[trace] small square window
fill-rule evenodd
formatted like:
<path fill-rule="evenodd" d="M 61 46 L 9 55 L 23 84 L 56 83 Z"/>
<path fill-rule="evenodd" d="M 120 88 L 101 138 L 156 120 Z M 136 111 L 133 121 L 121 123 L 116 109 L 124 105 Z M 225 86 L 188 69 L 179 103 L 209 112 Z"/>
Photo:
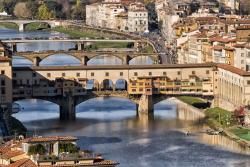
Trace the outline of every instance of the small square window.
<path fill-rule="evenodd" d="M 47 73 L 47 77 L 51 77 L 51 73 Z"/>
<path fill-rule="evenodd" d="M 80 77 L 80 73 L 77 73 L 76 76 L 79 77 Z"/>
<path fill-rule="evenodd" d="M 163 75 L 166 76 L 168 74 L 165 72 L 163 72 Z"/>
<path fill-rule="evenodd" d="M 4 75 L 5 73 L 5 71 L 3 70 L 1 70 L 1 75 Z"/>
<path fill-rule="evenodd" d="M 93 73 L 92 71 L 91 76 L 94 76 L 94 72 Z"/>
<path fill-rule="evenodd" d="M 123 72 L 120 72 L 120 76 L 123 76 Z"/>
<path fill-rule="evenodd" d="M 152 72 L 149 72 L 149 76 L 152 76 Z"/>
<path fill-rule="evenodd" d="M 136 72 L 134 72 L 134 76 L 138 76 L 138 73 Z"/>
<path fill-rule="evenodd" d="M 194 76 L 196 72 L 194 71 L 192 71 L 192 73 Z"/>
<path fill-rule="evenodd" d="M 109 74 L 107 71 L 105 74 L 106 77 L 110 75 Z"/>
<path fill-rule="evenodd" d="M 177 75 L 181 75 L 181 71 L 179 71 L 178 70 Z"/>

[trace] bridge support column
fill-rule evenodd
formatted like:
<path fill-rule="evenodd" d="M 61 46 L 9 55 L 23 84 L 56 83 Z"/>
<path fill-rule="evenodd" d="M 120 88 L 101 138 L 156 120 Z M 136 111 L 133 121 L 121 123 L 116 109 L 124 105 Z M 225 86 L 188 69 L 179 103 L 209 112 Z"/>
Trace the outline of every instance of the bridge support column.
<path fill-rule="evenodd" d="M 38 57 L 34 57 L 33 60 L 32 64 L 33 62 L 33 66 L 39 66 L 39 65 L 41 61 L 42 60 Z"/>
<path fill-rule="evenodd" d="M 82 57 L 81 61 L 81 65 L 85 65 L 86 67 L 88 60 L 89 60 L 87 56 L 83 56 L 85 57 Z"/>
<path fill-rule="evenodd" d="M 19 31 L 22 32 L 24 31 L 24 24 L 19 24 Z"/>
<path fill-rule="evenodd" d="M 123 61 L 123 65 L 129 65 L 130 58 L 129 55 L 125 55 L 127 56 L 124 56 Z"/>
<path fill-rule="evenodd" d="M 84 50 L 84 43 L 77 43 L 77 50 Z"/>
<path fill-rule="evenodd" d="M 75 102 L 74 97 L 70 96 L 67 96 L 63 98 L 60 103 L 60 120 L 75 120 L 76 116 L 75 106 Z"/>
<path fill-rule="evenodd" d="M 139 101 L 138 107 L 138 111 L 137 111 L 139 116 L 142 115 L 153 115 L 154 106 L 153 103 L 152 95 L 142 95 Z"/>
<path fill-rule="evenodd" d="M 12 45 L 12 50 L 13 52 L 17 52 L 17 45 L 18 44 L 14 43 Z"/>

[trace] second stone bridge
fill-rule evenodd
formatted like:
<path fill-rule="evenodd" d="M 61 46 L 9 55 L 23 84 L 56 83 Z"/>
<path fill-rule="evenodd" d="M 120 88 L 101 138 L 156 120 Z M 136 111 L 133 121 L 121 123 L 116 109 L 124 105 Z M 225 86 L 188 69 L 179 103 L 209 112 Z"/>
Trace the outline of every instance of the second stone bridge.
<path fill-rule="evenodd" d="M 113 52 L 99 51 L 101 52 L 95 51 L 88 51 L 90 52 L 79 50 L 80 51 L 74 50 L 70 51 L 54 51 L 34 52 L 16 52 L 15 51 L 14 56 L 19 56 L 29 60 L 33 63 L 33 66 L 39 66 L 40 62 L 50 56 L 60 54 L 65 54 L 73 57 L 77 59 L 81 62 L 81 65 L 87 65 L 88 61 L 98 56 L 112 56 L 116 57 L 120 59 L 124 65 L 128 65 L 130 60 L 131 60 L 134 58 L 142 56 L 150 57 L 155 64 L 160 64 L 160 58 L 158 54 L 156 53 L 150 53 L 130 52 Z"/>

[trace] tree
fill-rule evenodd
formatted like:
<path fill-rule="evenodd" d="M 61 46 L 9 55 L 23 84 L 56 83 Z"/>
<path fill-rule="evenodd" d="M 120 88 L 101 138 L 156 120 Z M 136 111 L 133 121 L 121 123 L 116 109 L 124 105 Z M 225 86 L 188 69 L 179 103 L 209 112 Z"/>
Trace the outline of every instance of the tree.
<path fill-rule="evenodd" d="M 14 10 L 14 15 L 19 18 L 31 18 L 31 13 L 30 9 L 28 9 L 25 2 L 20 2 L 16 4 Z"/>
<path fill-rule="evenodd" d="M 2 5 L 3 6 L 5 11 L 10 14 L 13 14 L 14 8 L 17 2 L 17 0 L 0 0 L 0 5 Z"/>
<path fill-rule="evenodd" d="M 33 155 L 37 154 L 44 155 L 47 151 L 44 146 L 40 144 L 35 144 L 37 145 L 33 145 L 29 147 L 28 152 L 29 155 Z"/>
<path fill-rule="evenodd" d="M 49 10 L 46 4 L 44 3 L 42 3 L 38 9 L 37 18 L 42 20 L 46 20 L 50 19 L 54 17 L 53 13 L 50 11 Z"/>
<path fill-rule="evenodd" d="M 244 125 L 245 121 L 245 117 L 246 113 L 245 112 L 245 108 L 243 106 L 239 107 L 239 108 L 234 110 L 234 117 L 238 120 L 236 121 L 242 125 Z"/>
<path fill-rule="evenodd" d="M 74 19 L 84 19 L 85 17 L 86 12 L 85 11 L 86 8 L 85 7 L 81 2 L 82 1 L 78 0 L 76 1 L 76 5 L 72 8 L 72 13 L 71 17 Z"/>
<path fill-rule="evenodd" d="M 62 153 L 62 152 L 77 153 L 79 150 L 79 148 L 75 145 L 71 143 L 60 143 L 59 146 L 59 152 Z"/>
<path fill-rule="evenodd" d="M 35 15 L 36 16 L 38 9 L 38 3 L 36 1 L 32 0 L 28 0 L 26 4 L 26 7 L 30 10 L 31 16 L 32 19 Z"/>

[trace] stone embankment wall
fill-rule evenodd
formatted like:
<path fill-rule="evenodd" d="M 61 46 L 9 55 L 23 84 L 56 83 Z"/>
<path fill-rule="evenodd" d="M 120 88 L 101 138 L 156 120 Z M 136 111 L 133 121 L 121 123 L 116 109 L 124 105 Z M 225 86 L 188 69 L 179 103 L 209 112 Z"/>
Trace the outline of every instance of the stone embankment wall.
<path fill-rule="evenodd" d="M 169 100 L 171 103 L 176 104 L 177 108 L 177 115 L 179 119 L 183 120 L 187 120 L 194 121 L 203 119 L 205 116 L 205 115 L 204 111 L 187 104 L 175 98 L 170 98 Z"/>

